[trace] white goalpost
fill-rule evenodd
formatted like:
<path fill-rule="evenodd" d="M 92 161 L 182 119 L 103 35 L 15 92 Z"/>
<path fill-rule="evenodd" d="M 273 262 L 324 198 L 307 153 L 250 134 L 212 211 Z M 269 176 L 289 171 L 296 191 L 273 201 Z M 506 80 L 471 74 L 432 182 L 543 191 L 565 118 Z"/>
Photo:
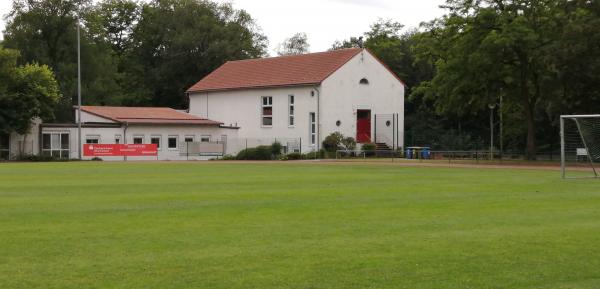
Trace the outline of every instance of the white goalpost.
<path fill-rule="evenodd" d="M 560 119 L 561 155 L 561 174 L 562 178 L 578 178 L 585 177 L 600 178 L 600 115 L 562 115 Z"/>

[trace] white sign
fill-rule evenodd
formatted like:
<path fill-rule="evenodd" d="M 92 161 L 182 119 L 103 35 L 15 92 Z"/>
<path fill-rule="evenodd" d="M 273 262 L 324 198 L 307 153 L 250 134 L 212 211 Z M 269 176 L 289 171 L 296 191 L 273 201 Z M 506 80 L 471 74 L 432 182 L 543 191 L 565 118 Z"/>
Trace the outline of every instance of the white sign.
<path fill-rule="evenodd" d="M 586 156 L 588 155 L 587 150 L 586 148 L 577 148 L 577 156 Z"/>

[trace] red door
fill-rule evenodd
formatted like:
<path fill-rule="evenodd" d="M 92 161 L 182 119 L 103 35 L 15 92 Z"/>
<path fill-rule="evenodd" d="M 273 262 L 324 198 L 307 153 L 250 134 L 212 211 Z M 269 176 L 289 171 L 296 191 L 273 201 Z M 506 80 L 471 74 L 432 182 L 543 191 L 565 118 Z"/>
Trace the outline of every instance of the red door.
<path fill-rule="evenodd" d="M 358 143 L 371 143 L 371 110 L 357 110 L 357 130 L 356 139 Z"/>

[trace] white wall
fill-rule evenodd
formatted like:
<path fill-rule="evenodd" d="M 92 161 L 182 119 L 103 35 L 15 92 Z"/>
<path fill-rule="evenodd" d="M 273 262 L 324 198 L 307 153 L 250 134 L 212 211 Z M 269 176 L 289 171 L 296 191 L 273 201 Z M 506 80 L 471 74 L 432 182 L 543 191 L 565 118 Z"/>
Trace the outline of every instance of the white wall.
<path fill-rule="evenodd" d="M 320 119 L 321 131 L 318 145 L 330 133 L 340 130 L 344 135 L 356 138 L 356 109 L 370 109 L 373 118 L 375 114 L 399 114 L 399 146 L 403 146 L 404 108 L 404 85 L 397 79 L 375 58 L 369 52 L 365 51 L 356 56 L 328 78 L 318 87 L 291 87 L 235 90 L 216 92 L 190 93 L 190 113 L 223 122 L 227 125 L 231 124 L 240 126 L 239 136 L 242 143 L 244 138 L 263 139 L 266 145 L 269 139 L 302 138 L 302 151 L 306 152 L 317 148 L 308 145 L 309 133 L 309 111 L 317 112 L 317 100 L 320 96 Z M 261 96 L 273 96 L 273 127 L 261 127 Z M 296 125 L 288 128 L 287 118 L 288 114 L 288 97 L 291 93 L 295 96 Z M 370 85 L 358 85 L 361 78 L 368 78 Z M 311 91 L 320 90 L 320 95 L 311 96 Z M 337 119 L 341 121 L 341 127 L 336 126 Z M 370 130 L 374 133 L 374 127 Z"/>
<path fill-rule="evenodd" d="M 198 116 L 220 121 L 227 125 L 240 125 L 236 151 L 243 149 L 248 139 L 249 147 L 263 144 L 269 145 L 276 139 L 284 145 L 293 139 L 297 139 L 302 142 L 302 152 L 309 152 L 317 147 L 309 145 L 309 112 L 316 112 L 317 104 L 317 95 L 311 96 L 314 87 L 299 87 L 275 88 L 240 90 L 204 93 L 190 93 L 190 113 Z M 273 96 L 273 125 L 269 127 L 262 126 L 261 112 L 262 96 Z M 294 126 L 288 126 L 288 95 L 294 95 L 295 119 Z"/>
<path fill-rule="evenodd" d="M 133 143 L 133 137 L 138 135 L 144 137 L 144 143 L 150 143 L 151 136 L 161 136 L 161 146 L 158 152 L 158 157 L 128 157 L 127 160 L 185 160 L 189 158 L 181 155 L 179 149 L 169 149 L 167 143 L 169 136 L 178 136 L 178 143 L 184 141 L 185 136 L 193 136 L 195 141 L 199 142 L 201 136 L 206 135 L 211 136 L 211 141 L 220 141 L 222 135 L 226 135 L 228 140 L 237 138 L 237 130 L 233 129 L 210 126 L 170 125 L 130 125 L 126 132 L 124 127 L 106 127 L 98 128 L 86 127 L 82 128 L 82 144 L 85 144 L 86 137 L 91 136 L 99 136 L 99 143 L 104 144 L 114 144 L 116 135 L 121 136 L 121 143 Z M 46 127 L 42 129 L 44 133 L 56 132 L 57 133 L 70 133 L 70 158 L 78 158 L 78 152 L 77 127 Z M 124 157 L 102 157 L 103 160 L 124 160 Z M 211 157 L 188 157 L 192 160 L 203 160 L 213 158 Z M 84 157 L 84 159 L 90 159 L 93 157 Z"/>
<path fill-rule="evenodd" d="M 41 120 L 36 118 L 32 122 L 29 134 L 25 135 L 26 136 L 13 133 L 10 136 L 9 145 L 9 149 L 10 159 L 16 159 L 19 154 L 28 155 L 37 155 L 39 151 L 39 127 Z"/>
<path fill-rule="evenodd" d="M 374 142 L 375 123 L 374 118 L 376 114 L 390 114 L 399 113 L 398 124 L 399 146 L 403 147 L 404 129 L 404 85 L 372 55 L 368 51 L 364 50 L 334 73 L 322 83 L 321 114 L 322 138 L 335 131 L 339 131 L 346 136 L 356 137 L 356 115 L 357 109 L 371 109 L 371 127 L 372 139 Z M 378 142 L 388 142 L 380 129 Z M 363 77 L 369 81 L 368 85 L 358 84 Z M 336 126 L 337 120 L 341 120 L 341 127 Z M 388 129 L 391 135 L 392 128 Z M 393 143 L 387 143 L 391 147 Z M 393 137 L 389 136 L 390 142 Z"/>

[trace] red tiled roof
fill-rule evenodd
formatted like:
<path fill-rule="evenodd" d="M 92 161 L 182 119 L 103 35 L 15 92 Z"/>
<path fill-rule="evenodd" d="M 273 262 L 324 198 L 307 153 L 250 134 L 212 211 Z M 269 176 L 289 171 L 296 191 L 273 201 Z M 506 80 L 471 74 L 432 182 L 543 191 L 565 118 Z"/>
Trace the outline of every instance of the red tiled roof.
<path fill-rule="evenodd" d="M 224 64 L 187 90 L 190 92 L 212 91 L 251 88 L 305 85 L 314 85 L 319 84 L 355 56 L 363 50 L 359 48 L 351 48 L 332 51 L 299 55 L 234 61 L 230 61 Z"/>
<path fill-rule="evenodd" d="M 164 107 L 122 107 L 100 106 L 81 106 L 82 111 L 118 122 L 125 122 L 133 124 L 186 124 L 209 125 L 219 125 L 223 123 L 199 117 L 187 113 Z"/>

